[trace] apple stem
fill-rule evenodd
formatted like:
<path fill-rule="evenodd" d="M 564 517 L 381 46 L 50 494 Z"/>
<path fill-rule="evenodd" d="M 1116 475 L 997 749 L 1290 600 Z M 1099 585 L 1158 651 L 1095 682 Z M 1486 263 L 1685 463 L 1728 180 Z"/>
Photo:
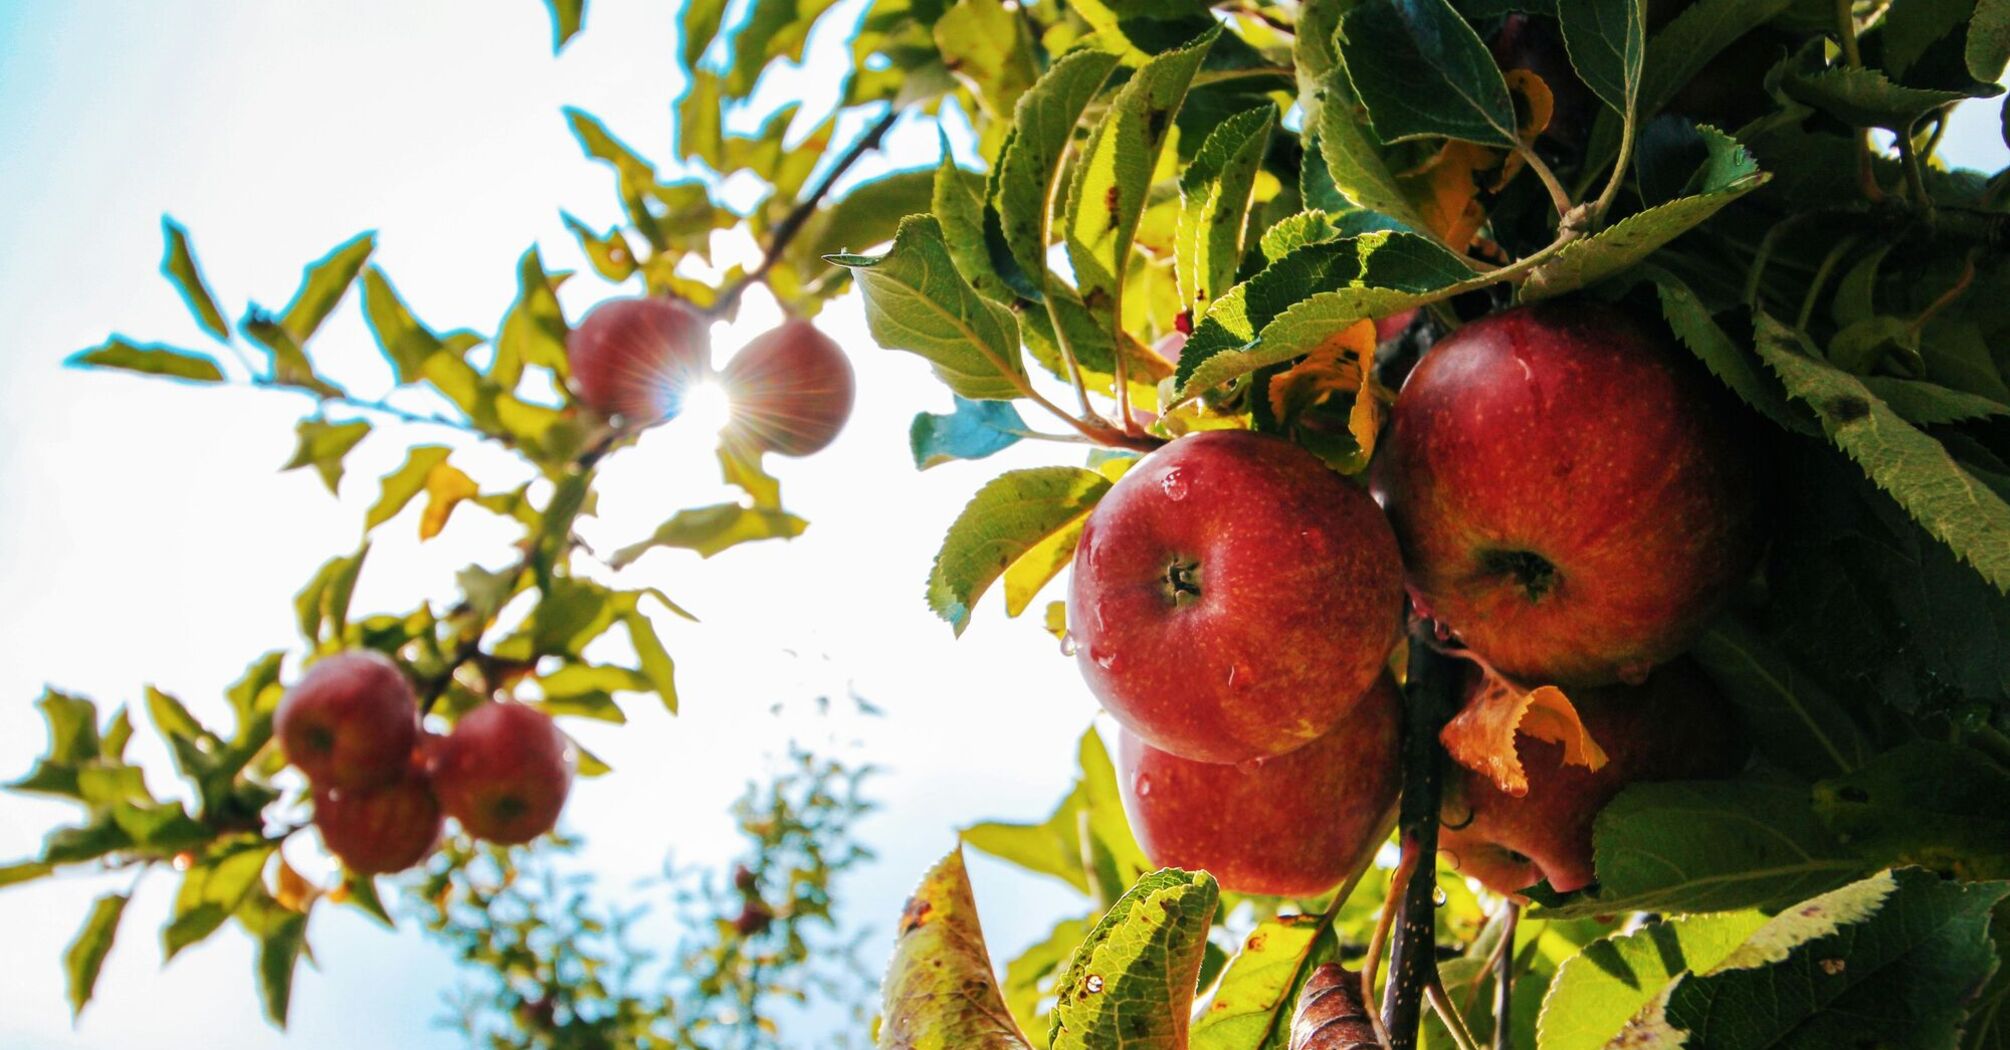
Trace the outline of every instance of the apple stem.
<path fill-rule="evenodd" d="M 903 111 L 899 106 L 891 106 L 885 114 L 841 155 L 808 195 L 800 200 L 775 228 L 759 264 L 723 290 L 707 312 L 716 317 L 731 312 L 748 285 L 763 281 L 782 253 L 817 210 L 820 203 L 846 171 L 864 155 L 877 147 Z"/>
<path fill-rule="evenodd" d="M 1514 946 L 1521 909 L 1520 905 L 1511 899 L 1503 902 L 1501 946 L 1493 961 L 1495 982 L 1494 997 L 1494 1033 L 1492 1043 L 1494 1050 L 1511 1050 L 1511 1016 L 1514 961 Z"/>
<path fill-rule="evenodd" d="M 1382 1002 L 1382 1017 L 1392 1050 L 1415 1050 L 1422 1009 L 1429 988 L 1438 981 L 1435 942 L 1437 880 L 1435 862 L 1444 759 L 1439 733 L 1456 706 L 1459 672 L 1456 662 L 1436 649 L 1436 623 L 1419 617 L 1411 627 L 1401 752 L 1403 787 L 1398 823 L 1404 864 L 1415 866 L 1401 892 L 1390 950 L 1389 974 Z"/>

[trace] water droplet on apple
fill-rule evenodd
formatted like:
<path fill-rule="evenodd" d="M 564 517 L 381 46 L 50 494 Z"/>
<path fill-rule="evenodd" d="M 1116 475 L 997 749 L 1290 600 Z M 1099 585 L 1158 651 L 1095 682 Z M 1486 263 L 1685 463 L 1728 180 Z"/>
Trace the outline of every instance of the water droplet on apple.
<path fill-rule="evenodd" d="M 1099 668 L 1106 670 L 1112 670 L 1117 662 L 1116 652 L 1106 650 L 1100 653 L 1092 652 L 1091 657 Z"/>
<path fill-rule="evenodd" d="M 1444 907 L 1448 902 L 1448 894 L 1442 886 L 1434 886 L 1432 893 L 1432 902 L 1435 907 Z"/>
<path fill-rule="evenodd" d="M 1104 980 L 1100 975 L 1092 974 L 1086 978 L 1084 984 L 1085 990 L 1091 994 L 1099 993 L 1103 990 L 1104 984 Z"/>
<path fill-rule="evenodd" d="M 1151 782 L 1149 776 L 1141 774 L 1138 777 L 1135 784 L 1135 790 L 1138 797 L 1142 798 L 1148 796 L 1151 791 Z"/>
<path fill-rule="evenodd" d="M 1175 501 L 1183 500 L 1187 494 L 1187 485 L 1182 476 L 1182 469 L 1175 468 L 1167 473 L 1161 481 L 1161 487 L 1168 499 Z"/>
<path fill-rule="evenodd" d="M 1064 657 L 1073 657 L 1077 651 L 1077 642 L 1072 632 L 1064 631 L 1060 637 L 1059 643 L 1061 652 Z"/>

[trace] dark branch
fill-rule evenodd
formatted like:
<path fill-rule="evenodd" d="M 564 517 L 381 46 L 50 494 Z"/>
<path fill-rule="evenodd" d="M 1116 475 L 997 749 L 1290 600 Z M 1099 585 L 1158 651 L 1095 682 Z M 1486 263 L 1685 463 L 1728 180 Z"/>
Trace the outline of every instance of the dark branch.
<path fill-rule="evenodd" d="M 1390 952 L 1389 974 L 1383 997 L 1382 1016 L 1392 1050 L 1415 1050 L 1426 991 L 1436 976 L 1435 931 L 1437 883 L 1435 861 L 1444 757 L 1438 734 L 1456 708 L 1459 673 L 1456 662 L 1440 653 L 1435 645 L 1435 624 L 1421 618 L 1413 625 L 1409 645 L 1409 678 L 1405 692 L 1402 751 L 1403 791 L 1398 823 L 1404 859 L 1415 867 L 1403 891 Z"/>

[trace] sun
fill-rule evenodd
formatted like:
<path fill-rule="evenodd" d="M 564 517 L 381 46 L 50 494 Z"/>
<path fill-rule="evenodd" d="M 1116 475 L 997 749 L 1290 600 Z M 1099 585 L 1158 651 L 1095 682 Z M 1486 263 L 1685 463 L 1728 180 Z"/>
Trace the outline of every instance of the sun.
<path fill-rule="evenodd" d="M 692 384 L 684 391 L 679 415 L 682 425 L 710 434 L 722 432 L 733 419 L 733 401 L 730 393 L 721 381 L 707 378 Z"/>

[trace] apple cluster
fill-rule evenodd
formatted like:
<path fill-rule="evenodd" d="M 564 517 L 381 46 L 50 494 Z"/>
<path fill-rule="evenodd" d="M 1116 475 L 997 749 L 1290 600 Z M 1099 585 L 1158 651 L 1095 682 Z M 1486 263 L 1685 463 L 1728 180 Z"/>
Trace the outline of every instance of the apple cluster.
<path fill-rule="evenodd" d="M 635 297 L 607 300 L 589 311 L 569 335 L 566 348 L 576 398 L 593 410 L 629 426 L 646 426 L 676 417 L 691 388 L 716 381 L 728 396 L 731 414 L 724 436 L 732 447 L 800 457 L 826 448 L 847 423 L 855 397 L 854 372 L 841 347 L 807 320 L 794 317 L 751 340 L 719 371 L 712 365 L 708 314 L 684 302 L 666 297 Z"/>
<path fill-rule="evenodd" d="M 1756 474 L 1738 413 L 1665 335 L 1613 306 L 1572 301 L 1502 311 L 1470 322 L 1432 348 L 1402 384 L 1366 491 L 1286 439 L 1249 431 L 1209 431 L 1178 439 L 1137 463 L 1107 494 L 1086 523 L 1072 566 L 1069 627 L 1087 685 L 1121 726 L 1118 750 L 1124 800 L 1140 843 L 1155 864 L 1210 871 L 1231 891 L 1303 897 L 1326 892 L 1360 867 L 1388 833 L 1400 789 L 1397 748 L 1403 705 L 1387 669 L 1408 609 L 1450 634 L 1446 645 L 1471 658 L 1475 693 L 1485 673 L 1564 689 L 1608 760 L 1595 770 L 1566 764 L 1559 746 L 1522 734 L 1515 743 L 1529 786 L 1519 797 L 1470 770 L 1448 793 L 1442 847 L 1450 862 L 1499 893 L 1514 894 L 1544 879 L 1559 893 L 1592 883 L 1591 820 L 1627 783 L 1729 776 L 1744 760 L 1727 702 L 1681 655 L 1754 567 L 1763 549 Z"/>
<path fill-rule="evenodd" d="M 320 659 L 285 695 L 275 714 L 274 731 L 289 762 L 306 774 L 312 788 L 313 820 L 327 849 L 353 871 L 370 875 L 403 870 L 423 861 L 439 843 L 446 816 L 452 816 L 469 834 L 501 844 L 525 843 L 554 828 L 571 784 L 572 762 L 567 741 L 547 714 L 514 702 L 487 702 L 467 712 L 444 737 L 424 730 L 412 684 L 391 660 L 371 650 L 352 650 Z"/>

